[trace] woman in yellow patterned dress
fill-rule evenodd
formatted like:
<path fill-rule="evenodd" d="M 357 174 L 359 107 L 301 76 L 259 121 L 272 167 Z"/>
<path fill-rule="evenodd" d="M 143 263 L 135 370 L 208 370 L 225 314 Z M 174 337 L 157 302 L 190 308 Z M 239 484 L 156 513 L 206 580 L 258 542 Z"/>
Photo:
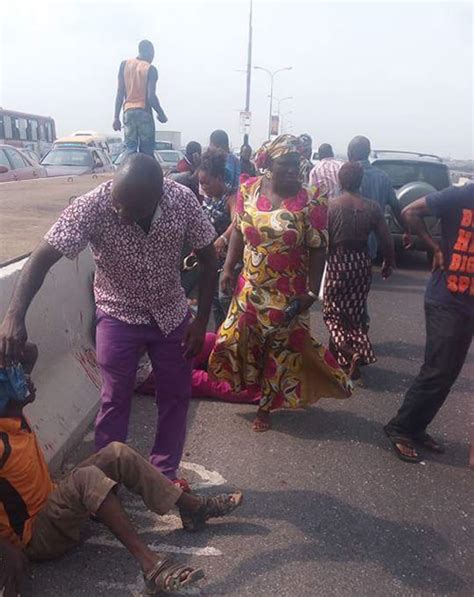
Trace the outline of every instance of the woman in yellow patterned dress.
<path fill-rule="evenodd" d="M 253 429 L 258 432 L 270 429 L 270 411 L 280 408 L 299 407 L 313 403 L 322 397 L 347 398 L 351 393 L 351 385 L 332 354 L 310 336 L 308 310 L 317 296 L 324 266 L 327 243 L 327 206 L 325 197 L 319 196 L 318 190 L 304 187 L 299 178 L 300 157 L 297 138 L 291 135 L 283 135 L 264 145 L 257 155 L 257 165 L 268 172 L 263 176 L 249 179 L 242 184 L 237 202 L 236 226 L 232 235 L 223 274 L 223 284 L 231 292 L 234 284 L 234 294 L 227 318 L 220 328 L 215 348 L 210 358 L 209 369 L 211 377 L 229 382 L 234 390 L 261 391 L 261 398 Z M 243 254 L 244 268 L 236 284 L 233 273 Z M 296 299 L 298 308 L 295 316 L 289 320 L 286 310 Z"/>

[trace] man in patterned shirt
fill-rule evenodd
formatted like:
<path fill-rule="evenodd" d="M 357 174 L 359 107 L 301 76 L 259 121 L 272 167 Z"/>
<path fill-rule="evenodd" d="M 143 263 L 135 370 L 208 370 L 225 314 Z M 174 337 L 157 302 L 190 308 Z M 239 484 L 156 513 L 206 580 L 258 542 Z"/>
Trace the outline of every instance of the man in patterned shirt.
<path fill-rule="evenodd" d="M 50 268 L 63 256 L 73 259 L 89 245 L 96 263 L 94 287 L 97 310 L 97 361 L 102 373 L 101 407 L 96 422 L 95 436 L 96 448 L 100 449 L 114 441 L 126 442 L 129 415 L 138 362 L 143 346 L 147 347 L 156 378 L 161 380 L 156 393 L 159 415 L 156 436 L 150 459 L 151 463 L 170 479 L 176 480 L 185 438 L 187 409 L 191 393 L 192 359 L 202 348 L 216 281 L 216 258 L 213 243 L 215 232 L 192 192 L 172 181 L 163 179 L 161 168 L 154 159 L 143 154 L 133 154 L 123 164 L 113 179 L 74 201 L 62 214 L 24 266 L 0 331 L 0 365 L 20 359 L 27 337 L 25 317 L 30 304 Z M 186 241 L 192 246 L 200 265 L 200 301 L 197 316 L 190 324 L 188 304 L 180 282 L 181 251 Z"/>
<path fill-rule="evenodd" d="M 341 194 L 341 190 L 338 175 L 343 163 L 342 161 L 335 159 L 332 146 L 326 143 L 319 145 L 318 154 L 319 159 L 310 174 L 310 185 L 321 187 L 323 188 L 328 199 L 332 199 Z"/>

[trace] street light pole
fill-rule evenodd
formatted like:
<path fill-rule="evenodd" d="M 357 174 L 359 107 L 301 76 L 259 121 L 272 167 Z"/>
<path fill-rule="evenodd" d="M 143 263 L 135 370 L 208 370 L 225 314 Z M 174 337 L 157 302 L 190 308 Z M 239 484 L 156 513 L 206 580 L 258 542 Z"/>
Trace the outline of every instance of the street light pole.
<path fill-rule="evenodd" d="M 245 111 L 250 113 L 250 103 L 251 81 L 252 57 L 252 39 L 253 35 L 252 22 L 253 5 L 252 0 L 250 0 L 249 27 L 248 49 L 247 64 L 246 91 Z M 244 134 L 243 142 L 244 146 L 249 144 L 249 133 Z"/>
<path fill-rule="evenodd" d="M 281 68 L 274 71 L 269 71 L 271 70 L 258 66 L 253 67 L 258 70 L 261 70 L 267 73 L 270 77 L 270 98 L 269 121 L 269 138 L 271 138 L 272 124 L 273 100 L 273 89 L 274 79 L 275 75 L 283 71 L 292 70 L 292 66 Z"/>

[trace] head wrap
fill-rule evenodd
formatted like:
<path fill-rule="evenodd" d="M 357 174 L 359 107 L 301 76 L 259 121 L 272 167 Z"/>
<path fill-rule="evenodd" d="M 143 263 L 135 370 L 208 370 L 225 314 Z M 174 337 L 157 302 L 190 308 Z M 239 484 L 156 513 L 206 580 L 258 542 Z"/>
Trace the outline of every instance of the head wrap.
<path fill-rule="evenodd" d="M 256 152 L 255 159 L 256 164 L 259 169 L 268 169 L 272 161 L 279 158 L 285 154 L 299 152 L 299 142 L 296 136 L 289 134 L 282 134 L 274 139 L 273 141 L 269 140 L 262 145 L 260 149 Z"/>

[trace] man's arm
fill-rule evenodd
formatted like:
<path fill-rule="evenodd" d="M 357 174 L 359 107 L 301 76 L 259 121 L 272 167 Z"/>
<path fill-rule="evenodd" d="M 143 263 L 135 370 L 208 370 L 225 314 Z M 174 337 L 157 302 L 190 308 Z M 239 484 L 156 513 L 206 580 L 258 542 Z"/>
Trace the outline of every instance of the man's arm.
<path fill-rule="evenodd" d="M 118 85 L 115 103 L 115 107 L 113 127 L 113 131 L 120 131 L 121 129 L 120 115 L 123 104 L 125 97 L 124 69 L 125 63 L 126 62 L 122 62 L 119 68 L 118 79 Z"/>
<path fill-rule="evenodd" d="M 198 309 L 197 316 L 191 324 L 189 328 L 185 342 L 186 347 L 185 354 L 185 358 L 192 358 L 196 356 L 201 352 L 203 344 L 217 282 L 217 262 L 216 253 L 212 243 L 203 248 L 194 250 L 197 258 L 200 272 L 198 285 L 199 291 Z"/>
<path fill-rule="evenodd" d="M 3 590 L 3 597 L 16 597 L 21 594 L 21 584 L 27 567 L 28 561 L 22 550 L 12 545 L 10 542 L 0 539 L 0 594 Z"/>
<path fill-rule="evenodd" d="M 149 70 L 148 77 L 148 89 L 147 87 L 148 101 L 149 105 L 156 111 L 158 118 L 159 122 L 164 123 L 168 120 L 156 94 L 156 88 L 158 77 L 158 72 L 155 67 L 151 66 Z"/>
<path fill-rule="evenodd" d="M 27 340 L 27 333 L 25 325 L 25 318 L 29 307 L 34 297 L 42 285 L 45 277 L 50 268 L 62 257 L 61 253 L 43 240 L 34 251 L 26 263 L 21 272 L 15 287 L 14 292 L 2 324 L 0 328 L 0 366 L 4 368 L 9 362 L 20 360 Z"/>
<path fill-rule="evenodd" d="M 433 266 L 432 271 L 439 269 L 444 270 L 444 257 L 441 248 L 437 242 L 433 239 L 428 230 L 425 223 L 424 218 L 433 214 L 428 205 L 425 196 L 415 201 L 406 207 L 402 213 L 402 217 L 408 230 L 418 236 L 427 246 L 433 253 Z"/>

